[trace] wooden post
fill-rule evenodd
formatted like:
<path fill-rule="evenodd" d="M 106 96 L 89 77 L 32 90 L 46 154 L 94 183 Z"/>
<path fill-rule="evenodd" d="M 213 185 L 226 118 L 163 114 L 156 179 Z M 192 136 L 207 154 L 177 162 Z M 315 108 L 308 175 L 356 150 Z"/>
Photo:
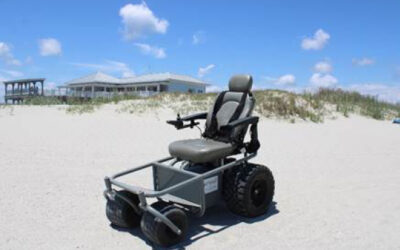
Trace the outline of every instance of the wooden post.
<path fill-rule="evenodd" d="M 44 96 L 44 84 L 42 80 L 41 83 L 41 95 Z"/>
<path fill-rule="evenodd" d="M 93 100 L 94 96 L 94 85 L 92 85 L 91 88 L 91 97 Z"/>

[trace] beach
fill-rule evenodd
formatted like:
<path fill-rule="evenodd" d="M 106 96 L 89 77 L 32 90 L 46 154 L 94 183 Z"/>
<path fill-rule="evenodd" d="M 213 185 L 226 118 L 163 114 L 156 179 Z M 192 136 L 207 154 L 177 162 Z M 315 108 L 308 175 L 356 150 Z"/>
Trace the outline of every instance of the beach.
<path fill-rule="evenodd" d="M 400 249 L 400 200 L 398 195 L 400 188 L 400 126 L 387 121 L 380 121 L 351 114 L 348 118 L 339 115 L 336 119 L 326 119 L 323 123 L 303 122 L 292 123 L 283 120 L 262 118 L 258 126 L 261 147 L 256 158 L 251 161 L 268 166 L 274 174 L 276 186 L 274 201 L 269 213 L 256 219 L 247 219 L 231 214 L 222 204 L 211 209 L 201 218 L 190 217 L 188 238 L 177 248 L 201 249 Z M 154 112 L 135 114 L 116 112 L 119 104 L 107 104 L 92 113 L 76 114 L 67 114 L 63 106 L 11 106 L 0 109 L 0 169 L 1 173 L 0 190 L 0 249 L 148 249 L 153 246 L 144 237 L 140 229 L 126 230 L 111 227 L 105 215 L 104 183 L 103 178 L 108 175 L 168 156 L 168 144 L 175 140 L 200 137 L 197 128 L 178 131 L 164 121 L 177 117 L 173 111 L 159 108 Z M 152 172 L 146 171 L 126 179 L 136 185 L 151 185 Z"/>

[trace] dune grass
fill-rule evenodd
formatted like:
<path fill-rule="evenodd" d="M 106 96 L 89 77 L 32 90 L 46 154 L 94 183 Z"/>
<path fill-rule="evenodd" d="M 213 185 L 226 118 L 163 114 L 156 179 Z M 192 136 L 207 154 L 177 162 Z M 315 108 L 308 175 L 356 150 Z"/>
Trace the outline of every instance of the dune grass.
<path fill-rule="evenodd" d="M 391 119 L 395 117 L 400 115 L 400 104 L 393 104 L 386 102 L 380 101 L 375 98 L 371 96 L 366 96 L 354 91 L 350 92 L 339 89 L 331 90 L 333 89 L 320 89 L 319 91 L 312 95 L 312 99 L 316 100 L 318 102 L 323 103 L 327 103 L 335 105 L 337 112 L 341 113 L 345 116 L 347 116 L 351 113 L 356 113 L 365 116 L 380 120 L 387 119 Z"/>
<path fill-rule="evenodd" d="M 377 100 L 376 98 L 369 96 L 362 95 L 357 92 L 351 92 L 338 89 L 321 89 L 313 93 L 304 93 L 298 94 L 281 90 L 266 90 L 254 91 L 256 102 L 255 112 L 262 116 L 287 120 L 293 123 L 299 120 L 318 122 L 323 122 L 326 117 L 331 117 L 337 114 L 341 114 L 346 117 L 352 114 L 357 114 L 373 118 L 378 120 L 391 119 L 400 116 L 400 104 L 393 104 Z M 98 98 L 85 100 L 76 98 L 69 98 L 65 104 L 56 97 L 35 97 L 27 100 L 24 104 L 29 105 L 54 105 L 67 104 L 66 112 L 73 114 L 91 113 L 105 104 L 119 104 L 116 110 L 118 112 L 124 112 L 133 114 L 142 113 L 160 108 L 167 108 L 171 109 L 175 112 L 184 115 L 195 112 L 208 111 L 216 98 L 216 93 L 195 94 L 183 93 L 164 93 L 150 97 L 128 96 L 116 96 L 110 99 L 104 98 Z"/>
<path fill-rule="evenodd" d="M 323 122 L 326 117 L 334 117 L 337 113 L 347 117 L 351 114 L 358 114 L 380 120 L 393 118 L 400 115 L 400 105 L 380 101 L 370 96 L 364 96 L 359 93 L 346 91 L 339 89 L 321 89 L 314 93 L 304 93 L 298 94 L 286 91 L 278 90 L 266 90 L 254 91 L 256 102 L 255 112 L 264 117 L 272 117 L 287 120 L 291 122 L 295 122 L 301 120 L 316 122 Z M 215 93 L 198 94 L 178 93 L 164 93 L 147 98 L 143 98 L 122 105 L 121 112 L 138 113 L 142 113 L 149 109 L 164 107 L 172 109 L 175 112 L 184 115 L 195 112 L 208 111 L 216 97 Z"/>
<path fill-rule="evenodd" d="M 313 122 L 322 122 L 324 118 L 325 111 L 325 107 L 321 103 L 316 101 L 308 95 L 302 96 L 294 93 L 278 90 L 264 90 L 262 91 L 255 91 L 254 93 L 256 100 L 256 105 L 255 110 L 257 113 L 266 117 L 274 117 L 289 120 L 294 123 L 298 119 L 305 120 L 309 120 Z"/>
<path fill-rule="evenodd" d="M 340 89 L 326 89 L 322 88 L 314 93 L 308 93 L 296 94 L 284 91 L 270 90 L 255 92 L 258 103 L 255 110 L 267 117 L 272 115 L 287 119 L 298 118 L 315 122 L 323 121 L 324 117 L 333 116 L 335 112 L 347 117 L 353 114 L 357 114 L 379 120 L 390 119 L 400 115 L 400 105 L 377 100 L 375 97 L 368 96 L 352 91 L 347 91 Z"/>
<path fill-rule="evenodd" d="M 63 102 L 56 97 L 38 96 L 35 97 L 27 98 L 24 102 L 23 104 L 28 105 L 59 105 Z"/>

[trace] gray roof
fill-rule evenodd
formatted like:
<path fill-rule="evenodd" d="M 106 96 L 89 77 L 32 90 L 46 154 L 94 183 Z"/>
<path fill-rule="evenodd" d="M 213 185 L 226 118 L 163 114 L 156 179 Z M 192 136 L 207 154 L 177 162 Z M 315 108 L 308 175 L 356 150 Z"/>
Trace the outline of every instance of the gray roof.
<path fill-rule="evenodd" d="M 119 83 L 136 83 L 157 82 L 174 80 L 181 81 L 198 84 L 206 84 L 206 83 L 198 79 L 185 75 L 180 75 L 167 72 L 165 73 L 158 73 L 142 75 L 128 78 L 122 78 Z"/>
<path fill-rule="evenodd" d="M 30 78 L 28 79 L 21 79 L 15 80 L 3 81 L 3 83 L 8 83 L 6 84 L 13 83 L 19 83 L 34 82 L 38 82 L 45 81 L 45 78 Z"/>
<path fill-rule="evenodd" d="M 79 78 L 69 81 L 65 83 L 66 85 L 73 84 L 95 83 L 111 83 L 115 84 L 119 83 L 119 79 L 105 74 L 101 72 L 97 72 L 93 74 L 92 74 Z"/>
<path fill-rule="evenodd" d="M 119 79 L 105 74 L 101 72 L 98 72 L 93 74 L 89 75 L 76 79 L 66 82 L 65 85 L 83 84 L 92 83 L 101 83 L 120 84 L 143 83 L 159 82 L 172 81 L 170 80 L 179 81 L 199 85 L 209 85 L 204 82 L 198 79 L 188 76 L 169 73 L 169 72 L 165 73 L 147 74 L 133 77 L 125 78 L 121 78 Z"/>

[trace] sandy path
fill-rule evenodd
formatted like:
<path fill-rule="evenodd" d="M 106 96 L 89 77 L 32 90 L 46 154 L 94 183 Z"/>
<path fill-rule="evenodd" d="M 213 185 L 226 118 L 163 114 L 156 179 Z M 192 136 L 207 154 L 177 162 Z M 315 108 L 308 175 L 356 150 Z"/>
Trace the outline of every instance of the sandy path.
<path fill-rule="evenodd" d="M 398 194 L 400 189 L 400 127 L 390 123 L 355 117 L 317 124 L 306 123 L 293 124 L 263 119 L 259 127 L 262 146 L 258 156 L 254 161 L 268 165 L 275 175 L 276 186 L 275 206 L 268 215 L 256 220 L 244 220 L 229 213 L 221 206 L 208 211 L 205 217 L 191 220 L 190 238 L 180 246 L 191 249 L 301 249 L 400 249 L 400 199 Z M 1 172 L 0 189 L 0 249 L 147 249 L 151 246 L 144 241 L 139 230 L 119 231 L 110 227 L 104 213 L 105 200 L 102 196 L 104 176 L 142 163 L 166 156 L 168 143 L 176 139 L 195 137 L 199 134 L 198 130 L 177 131 L 163 122 L 175 116 L 170 112 L 164 112 L 156 117 L 147 117 L 115 113 L 111 105 L 93 114 L 77 115 L 68 115 L 56 108 L 32 107 L 15 107 L 12 117 L 6 109 L 0 109 L 0 168 Z M 150 178 L 150 172 L 139 175 L 138 184 L 145 184 Z"/>

